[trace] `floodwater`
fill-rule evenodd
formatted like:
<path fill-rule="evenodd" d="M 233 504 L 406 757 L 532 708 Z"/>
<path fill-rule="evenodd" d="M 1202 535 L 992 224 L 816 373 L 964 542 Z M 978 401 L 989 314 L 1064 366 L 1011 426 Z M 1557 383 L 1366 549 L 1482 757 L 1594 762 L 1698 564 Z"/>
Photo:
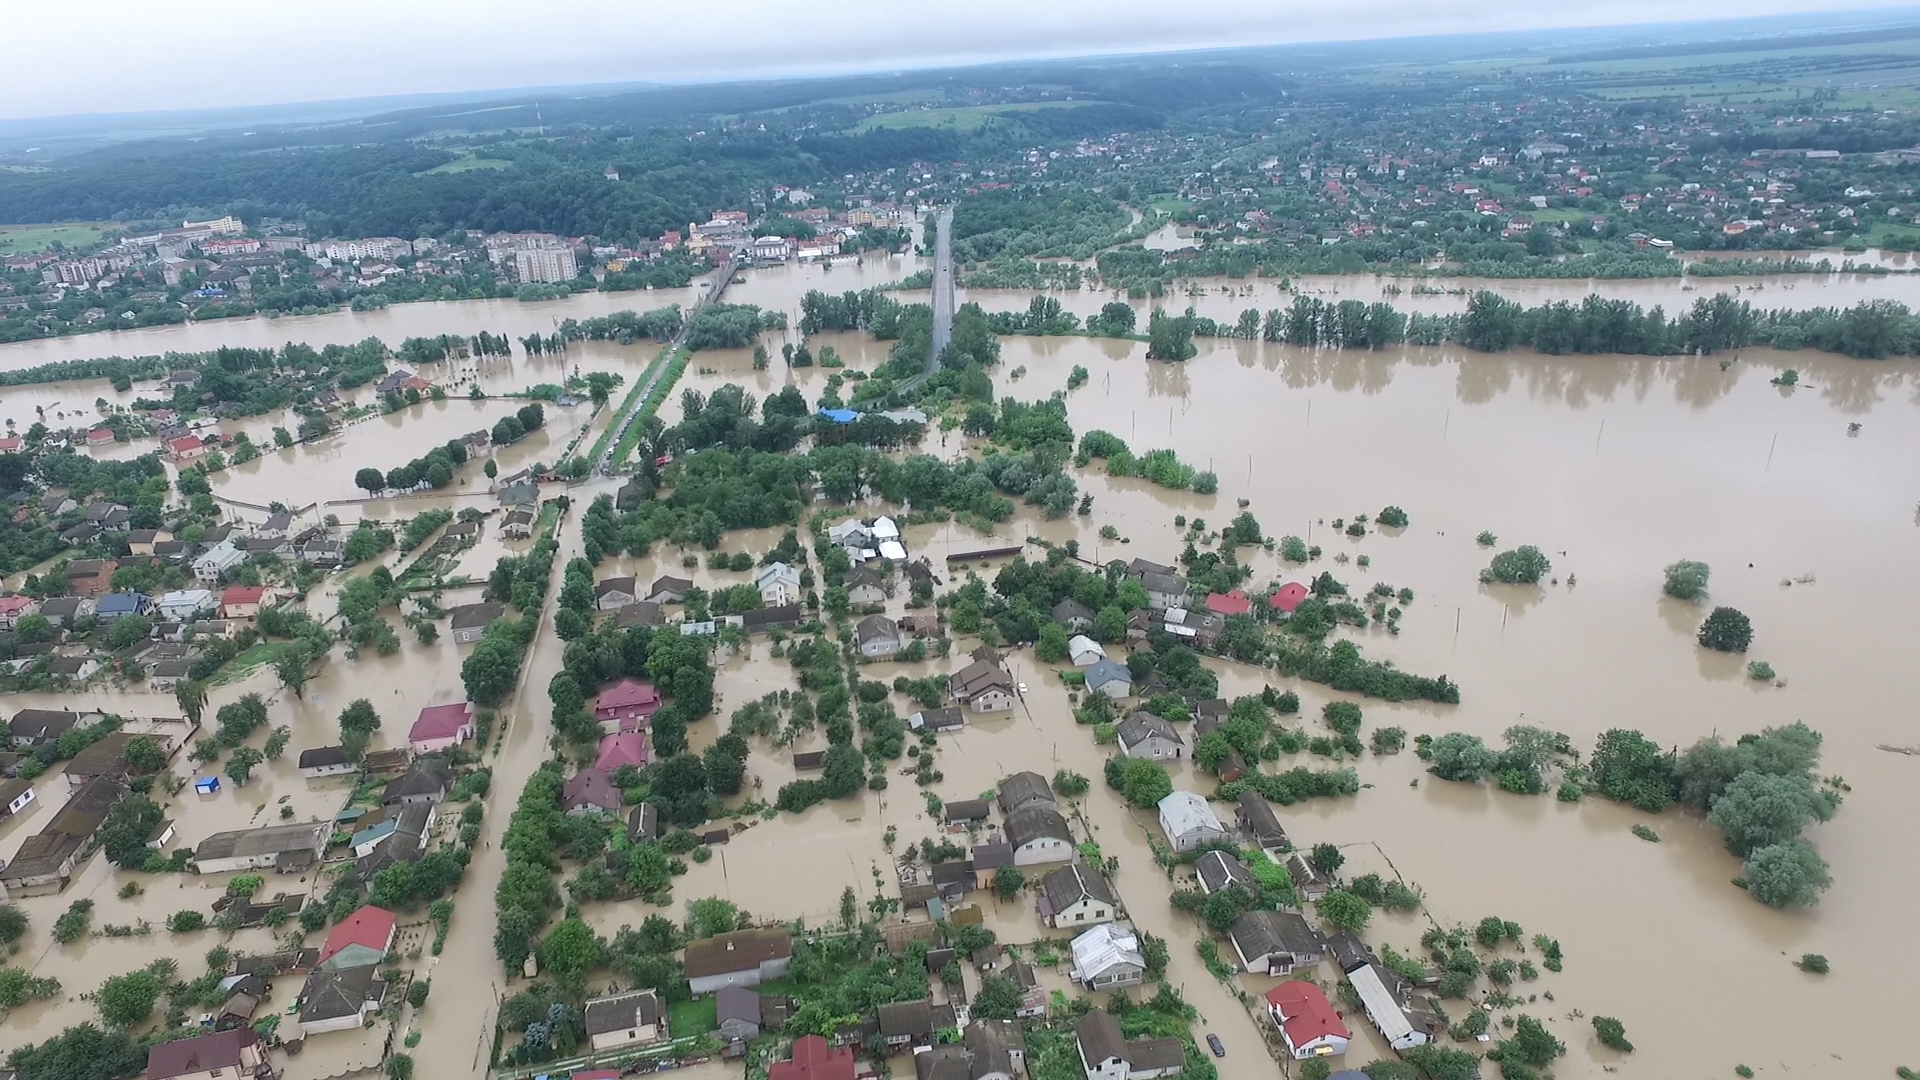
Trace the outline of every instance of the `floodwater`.
<path fill-rule="evenodd" d="M 1582 748 L 1611 726 L 1637 727 L 1669 746 L 1803 719 L 1827 734 L 1824 768 L 1853 787 L 1837 818 L 1810 831 L 1837 884 L 1810 912 L 1771 912 L 1731 886 L 1739 866 L 1704 824 L 1673 811 L 1656 819 L 1595 799 L 1573 806 L 1434 781 L 1411 754 L 1360 762 L 1361 795 L 1281 811 L 1297 843 L 1341 843 L 1353 872 L 1394 869 L 1425 892 L 1430 917 L 1450 926 L 1494 913 L 1563 943 L 1567 969 L 1521 989 L 1554 993 L 1527 1006 L 1571 1047 L 1556 1075 L 1592 1077 L 1617 1064 L 1578 1014 L 1620 1017 L 1651 1076 L 1724 1075 L 1736 1064 L 1817 1075 L 1884 1073 L 1902 1060 L 1899 956 L 1920 954 L 1920 938 L 1899 901 L 1920 887 L 1913 758 L 1876 749 L 1920 743 L 1904 710 L 1920 683 L 1905 654 L 1920 625 L 1907 599 L 1919 590 L 1920 365 L 1751 350 L 1720 360 L 1482 355 L 1445 348 L 1323 353 L 1255 342 L 1208 341 L 1187 365 L 1150 364 L 1134 341 L 1004 338 L 1000 392 L 1033 399 L 1062 388 L 1076 364 L 1093 378 L 1067 397 L 1075 429 L 1107 428 L 1141 451 L 1165 446 L 1221 479 L 1215 497 L 1083 473 L 1094 515 L 1046 523 L 1026 510 L 997 529 L 1001 542 L 1077 539 L 1088 557 L 1173 559 L 1182 546 L 1176 513 L 1224 525 L 1244 498 L 1269 535 L 1298 534 L 1328 550 L 1305 571 L 1246 548 L 1258 584 L 1329 570 L 1360 592 L 1377 580 L 1416 591 L 1399 635 L 1354 633 L 1369 654 L 1462 685 L 1462 706 L 1362 702 L 1368 724 L 1489 737 L 1518 721 L 1566 731 Z M 1232 1068 L 1258 1054 L 1263 1031 L 1201 967 L 1191 945 L 1202 929 L 1170 909 L 1144 837 L 1155 825 L 1098 784 L 1102 751 L 1071 719 L 1064 687 L 1016 653 L 1026 707 L 940 740 L 941 798 L 974 798 L 1011 770 L 1073 768 L 1095 779 L 1079 824 L 1122 862 L 1116 883 L 1135 923 L 1171 941 L 1171 975 L 1230 1047 Z M 845 884 L 871 897 L 875 867 L 891 890 L 885 828 L 898 828 L 898 847 L 938 833 L 911 778 L 897 775 L 886 792 L 753 824 L 675 883 L 673 915 L 698 896 L 724 895 L 760 917 L 831 921 Z M 336 713 L 355 696 L 373 701 L 386 723 L 376 745 L 398 743 L 418 708 L 459 697 L 462 645 L 419 645 L 404 629 L 398 656 L 330 657 L 296 700 L 266 671 L 216 692 L 208 713 L 248 689 L 272 695 L 272 722 L 293 728 L 288 755 L 210 801 L 174 799 L 179 845 L 275 816 L 283 796 L 299 820 L 330 815 L 347 796 L 341 785 L 301 781 L 291 764 L 300 749 L 334 742 Z M 542 687 L 560 667 L 561 642 L 545 632 L 526 661 L 523 690 L 497 722 L 489 813 L 444 955 L 420 962 L 437 986 L 420 1017 L 419 1076 L 470 1077 L 484 1069 L 497 1000 L 515 990 L 492 955 L 491 885 L 503 868 L 498 833 L 550 736 Z M 25 1006 L 0 1022 L 14 1046 L 94 1015 L 78 994 L 157 955 L 176 954 L 191 973 L 214 933 L 52 945 L 49 927 L 72 898 L 96 900 L 95 928 L 208 903 L 222 880 L 121 875 L 96 858 L 65 895 L 24 900 L 34 924 L 14 962 L 63 979 L 64 1000 Z M 437 305 L 152 331 L 0 349 L 0 367 L 105 353 L 464 331 L 532 332 L 506 316 L 657 306 L 626 293 L 541 305 Z M 355 468 L 397 465 L 519 403 L 453 398 L 368 421 L 333 439 L 230 470 L 215 490 L 242 501 L 348 499 Z M 1702 610 L 1659 597 L 1660 567 L 1683 557 L 1714 566 L 1713 599 L 1753 616 L 1756 658 L 1773 664 L 1785 686 L 1750 683 L 1739 659 L 1701 653 L 1691 639 Z M 903 261 L 754 273 L 728 297 L 790 311 L 805 288 L 858 288 L 911 268 Z M 558 359 L 480 365 L 471 374 L 490 392 L 555 380 L 568 369 L 639 371 L 658 347 L 595 345 Z M 690 733 L 705 747 L 737 706 L 793 682 L 763 641 L 721 662 L 719 714 Z M 830 373 L 785 370 L 772 335 L 773 368 L 754 373 L 747 349 L 699 354 L 679 389 L 739 381 L 763 398 L 792 378 L 812 397 Z M 1557 583 L 1534 589 L 1480 587 L 1480 530 L 1550 554 Z M 1902 277 L 1837 277 L 1767 281 L 1755 302 L 1836 303 L 1899 293 Z M 1270 282 L 1211 284 L 1194 303 L 1218 318 L 1286 302 Z M 681 569 L 682 552 L 662 545 L 644 559 L 608 559 L 600 575 L 685 573 L 704 586 L 734 584 L 748 575 Z M 1320 688 L 1217 662 L 1228 697 L 1273 685 L 1300 691 L 1308 726 L 1332 695 Z M 501 468 L 554 457 L 588 412 L 549 409 L 549 430 L 501 455 Z M 354 1034 L 316 1036 L 291 1075 L 323 1078 L 364 1054 Z M 1393 503 L 1408 510 L 1409 528 L 1348 539 L 1326 523 Z M 909 551 L 935 558 L 988 540 L 957 525 L 909 528 Z M 56 773 L 38 784 L 44 806 L 0 827 L 0 851 L 10 855 L 53 809 L 66 782 Z M 1027 908 L 980 898 L 990 926 L 1010 943 L 1046 936 Z M 757 744 L 749 768 L 766 800 L 793 775 L 786 752 Z M 1691 301 L 1676 282 L 1597 282 L 1601 291 L 1674 307 Z M 1378 916 L 1369 938 L 1411 952 L 1425 923 L 1407 916 Z M 109 397 L 86 384 L 4 399 L 22 421 L 36 404 Z M 1589 282 L 1496 283 L 1526 302 L 1584 296 Z M 960 641 L 950 659 L 861 670 L 869 678 L 953 671 L 974 642 Z M 476 502 L 458 490 L 364 510 L 383 517 Z M 854 367 L 884 360 L 888 343 L 825 336 Z M 606 933 L 653 910 L 631 904 L 591 906 L 586 915 Z M 171 694 L 117 695 L 117 712 L 175 715 Z M 1378 299 L 1384 280 L 1344 277 L 1300 284 Z M 478 574 L 509 549 L 490 532 L 461 568 Z M 729 535 L 726 550 L 766 551 L 778 531 Z M 1829 956 L 1831 976 L 1804 975 L 1789 963 L 1804 951 Z M 1025 292 L 973 292 L 991 308 L 1025 306 Z M 562 525 L 556 575 L 580 546 L 570 520 Z M 331 578 L 309 603 L 324 616 L 345 577 Z M 1377 1054 L 1356 1017 L 1352 1066 Z M 934 432 L 925 448 L 952 456 L 964 440 Z M 1084 315 L 1107 298 L 1087 291 L 1063 299 Z M 1457 311 L 1463 296 L 1393 297 Z M 232 945 L 264 951 L 271 935 L 247 930 Z M 52 696 L 8 700 L 9 709 L 72 702 Z M 1796 390 L 1768 383 L 1787 366 L 1802 373 Z M 119 901 L 122 880 L 139 878 L 147 894 Z M 1643 821 L 1664 839 L 1654 846 L 1627 831 Z M 1203 791 L 1210 785 L 1180 767 L 1175 784 Z M 572 493 L 586 499 L 614 485 L 599 480 Z M 270 878 L 269 891 L 314 885 Z"/>

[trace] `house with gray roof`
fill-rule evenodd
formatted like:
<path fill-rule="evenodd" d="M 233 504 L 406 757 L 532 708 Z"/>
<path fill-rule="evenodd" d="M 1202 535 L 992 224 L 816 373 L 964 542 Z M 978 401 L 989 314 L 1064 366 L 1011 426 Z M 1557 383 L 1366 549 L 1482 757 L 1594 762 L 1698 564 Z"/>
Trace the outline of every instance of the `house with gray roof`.
<path fill-rule="evenodd" d="M 1178 760 L 1185 755 L 1186 742 L 1167 720 L 1157 715 L 1137 709 L 1120 722 L 1115 729 L 1119 745 L 1126 756 L 1154 761 Z"/>
<path fill-rule="evenodd" d="M 1099 871 L 1080 862 L 1076 861 L 1047 873 L 1041 880 L 1041 915 L 1048 925 L 1061 929 L 1096 925 L 1113 920 L 1118 915 L 1117 902 L 1109 884 Z"/>
<path fill-rule="evenodd" d="M 1286 975 L 1297 969 L 1312 968 L 1326 956 L 1327 944 L 1325 937 L 1297 912 L 1247 911 L 1233 922 L 1227 935 L 1245 971 L 1275 976 Z"/>

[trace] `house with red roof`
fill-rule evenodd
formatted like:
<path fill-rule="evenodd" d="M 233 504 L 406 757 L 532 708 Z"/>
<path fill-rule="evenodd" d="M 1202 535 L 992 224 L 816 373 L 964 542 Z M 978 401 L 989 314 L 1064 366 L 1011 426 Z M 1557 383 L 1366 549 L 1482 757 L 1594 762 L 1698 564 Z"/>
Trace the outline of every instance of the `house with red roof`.
<path fill-rule="evenodd" d="M 809 1034 L 794 1041 L 791 1060 L 770 1063 L 768 1080 L 855 1080 L 854 1056 L 850 1047 L 831 1047 L 822 1036 Z"/>
<path fill-rule="evenodd" d="M 113 431 L 105 426 L 89 431 L 86 437 L 86 444 L 90 447 L 97 447 L 110 445 L 116 440 Z"/>
<path fill-rule="evenodd" d="M 612 783 L 607 773 L 597 768 L 588 768 L 578 772 L 563 784 L 561 799 L 563 810 L 570 815 L 596 814 L 617 814 L 624 804 L 623 792 Z"/>
<path fill-rule="evenodd" d="M 23 443 L 22 437 L 15 435 L 0 437 L 0 453 L 19 451 Z"/>
<path fill-rule="evenodd" d="M 1310 594 L 1306 586 L 1296 582 L 1289 582 L 1283 584 L 1273 593 L 1268 602 L 1271 610 L 1283 616 L 1291 616 L 1298 607 Z"/>
<path fill-rule="evenodd" d="M 593 705 L 595 718 L 604 732 L 635 732 L 648 727 L 651 717 L 662 705 L 662 697 L 652 684 L 629 678 L 624 678 L 595 698 Z"/>
<path fill-rule="evenodd" d="M 1284 983 L 1267 992 L 1268 1009 L 1293 1057 L 1298 1060 L 1345 1054 L 1351 1034 L 1321 989 L 1314 983 L 1296 980 Z"/>
<path fill-rule="evenodd" d="M 1205 603 L 1209 611 L 1223 616 L 1242 615 L 1249 614 L 1252 609 L 1252 602 L 1243 591 L 1236 589 L 1224 594 L 1214 593 L 1207 595 Z"/>
<path fill-rule="evenodd" d="M 205 455 L 207 446 L 198 435 L 188 435 L 169 440 L 166 444 L 167 453 L 175 462 L 186 462 L 195 460 Z"/>
<path fill-rule="evenodd" d="M 391 949 L 397 932 L 397 918 L 394 913 L 371 905 L 365 905 L 332 927 L 319 953 L 318 966 L 320 970 L 337 971 L 379 963 Z"/>
<path fill-rule="evenodd" d="M 449 749 L 471 738 L 474 732 L 471 702 L 461 702 L 431 706 L 422 710 L 409 731 L 409 745 L 416 754 L 428 753 Z"/>
<path fill-rule="evenodd" d="M 224 619 L 250 619 L 258 616 L 266 593 L 265 586 L 232 586 L 223 591 L 220 598 L 220 617 Z"/>
<path fill-rule="evenodd" d="M 0 597 L 0 628 L 12 630 L 19 618 L 38 612 L 41 602 L 31 597 L 16 594 L 8 596 Z"/>
<path fill-rule="evenodd" d="M 623 765 L 630 765 L 642 769 L 649 761 L 649 750 L 646 733 L 640 732 L 627 732 L 606 735 L 601 739 L 594 768 L 609 774 Z"/>

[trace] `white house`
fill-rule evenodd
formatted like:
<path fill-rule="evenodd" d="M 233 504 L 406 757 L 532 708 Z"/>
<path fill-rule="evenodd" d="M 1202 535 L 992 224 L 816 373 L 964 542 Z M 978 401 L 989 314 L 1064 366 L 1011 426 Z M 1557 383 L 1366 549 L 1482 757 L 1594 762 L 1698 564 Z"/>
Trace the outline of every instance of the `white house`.
<path fill-rule="evenodd" d="M 167 621 L 178 622 L 188 621 L 214 609 L 217 605 L 215 593 L 203 588 L 171 591 L 161 596 L 158 603 L 159 612 Z"/>
<path fill-rule="evenodd" d="M 1084 635 L 1075 635 L 1068 643 L 1068 654 L 1075 667 L 1088 667 L 1107 658 L 1107 653 L 1101 644 Z"/>
<path fill-rule="evenodd" d="M 269 868 L 315 865 L 324 853 L 332 831 L 331 823 L 290 824 L 217 833 L 203 840 L 194 850 L 193 866 L 197 873 L 210 874 Z"/>
<path fill-rule="evenodd" d="M 1301 969 L 1311 969 L 1325 957 L 1327 940 L 1296 911 L 1246 911 L 1231 924 L 1227 935 L 1245 971 L 1277 976 Z"/>
<path fill-rule="evenodd" d="M 1190 851 L 1209 841 L 1225 839 L 1227 835 L 1225 828 L 1206 800 L 1193 792 L 1175 790 L 1157 804 L 1161 828 L 1176 852 Z"/>
<path fill-rule="evenodd" d="M 597 584 L 595 590 L 595 605 L 598 610 L 605 611 L 616 610 L 636 603 L 639 599 L 636 578 L 629 576 L 605 579 Z"/>
<path fill-rule="evenodd" d="M 1185 1067 L 1185 1046 L 1181 1040 L 1170 1038 L 1125 1039 L 1117 1021 L 1105 1011 L 1097 1009 L 1088 1012 L 1076 1025 L 1076 1042 L 1083 1070 L 1089 1080 L 1147 1080 L 1180 1074 Z"/>
<path fill-rule="evenodd" d="M 302 751 L 298 759 L 298 769 L 303 778 L 315 779 L 336 775 L 349 774 L 358 771 L 358 766 L 341 746 L 327 746 Z"/>
<path fill-rule="evenodd" d="M 861 654 L 869 659 L 889 659 L 897 655 L 902 649 L 902 638 L 897 622 L 883 615 L 872 615 L 863 619 L 856 625 L 855 634 Z"/>
<path fill-rule="evenodd" d="M 863 568 L 852 571 L 844 577 L 842 583 L 847 592 L 850 603 L 859 605 L 884 603 L 887 597 L 885 589 L 886 579 L 874 571 Z"/>
<path fill-rule="evenodd" d="M 1123 752 L 1128 757 L 1156 761 L 1179 760 L 1185 753 L 1185 741 L 1165 718 L 1137 709 L 1116 726 L 1116 735 Z"/>
<path fill-rule="evenodd" d="M 685 950 L 683 965 L 691 993 L 697 996 L 716 992 L 725 986 L 752 986 L 785 974 L 792 957 L 792 937 L 785 930 L 755 929 L 730 932 L 690 943 Z"/>
<path fill-rule="evenodd" d="M 1117 905 L 1108 882 L 1098 871 L 1077 861 L 1048 873 L 1041 881 L 1041 898 L 1047 923 L 1056 928 L 1090 926 L 1110 922 L 1115 918 Z"/>
<path fill-rule="evenodd" d="M 219 581 L 230 571 L 245 562 L 248 557 L 228 538 L 212 547 L 193 560 L 192 567 L 195 577 L 200 581 L 210 583 Z"/>
<path fill-rule="evenodd" d="M 656 992 L 648 988 L 591 999 L 585 1003 L 584 1024 L 592 1049 L 597 1053 L 628 1046 L 655 1042 L 666 1036 L 665 1010 Z"/>
<path fill-rule="evenodd" d="M 368 964 L 339 970 L 314 970 L 308 976 L 300 992 L 300 1028 L 308 1035 L 361 1028 L 367 1016 L 380 1008 L 385 996 L 385 985 L 378 975 L 378 964 Z"/>
<path fill-rule="evenodd" d="M 1150 610 L 1158 612 L 1183 605 L 1189 592 L 1188 582 L 1176 575 L 1163 573 L 1147 572 L 1140 575 L 1139 580 L 1148 595 Z"/>
<path fill-rule="evenodd" d="M 1071 941 L 1072 965 L 1072 978 L 1092 991 L 1102 991 L 1140 984 L 1145 978 L 1146 964 L 1137 935 L 1132 930 L 1112 923 L 1092 927 Z"/>
<path fill-rule="evenodd" d="M 865 524 L 855 519 L 848 520 L 830 527 L 828 531 L 830 543 L 837 547 L 858 549 L 868 547 L 872 541 L 872 533 Z"/>
<path fill-rule="evenodd" d="M 1293 1058 L 1299 1060 L 1340 1055 L 1346 1052 L 1351 1033 L 1318 985 L 1308 981 L 1295 980 L 1283 983 L 1267 993 L 1268 1010 Z"/>
<path fill-rule="evenodd" d="M 1016 684 L 1010 673 L 998 664 L 988 659 L 981 659 L 951 676 L 948 689 L 953 698 L 975 713 L 1011 711 L 1017 703 Z"/>
<path fill-rule="evenodd" d="M 776 562 L 765 567 L 755 576 L 754 584 L 760 593 L 763 601 L 767 606 L 776 607 L 798 603 L 801 597 L 801 575 L 795 568 L 783 562 Z"/>
<path fill-rule="evenodd" d="M 1374 964 L 1366 964 L 1347 972 L 1347 979 L 1354 989 L 1369 1020 L 1395 1050 L 1405 1051 L 1431 1041 L 1427 1025 L 1434 1019 L 1412 1005 L 1412 989 L 1396 976 L 1386 972 Z"/>
<path fill-rule="evenodd" d="M 1113 661 L 1102 659 L 1085 668 L 1085 684 L 1089 691 L 1103 694 L 1114 700 L 1123 700 L 1132 695 L 1132 679 L 1128 668 Z"/>
<path fill-rule="evenodd" d="M 1014 850 L 1014 865 L 1023 866 L 1065 861 L 1073 858 L 1075 847 L 1065 818 L 1051 805 L 1031 804 L 1006 815 L 1004 824 L 1007 842 Z"/>

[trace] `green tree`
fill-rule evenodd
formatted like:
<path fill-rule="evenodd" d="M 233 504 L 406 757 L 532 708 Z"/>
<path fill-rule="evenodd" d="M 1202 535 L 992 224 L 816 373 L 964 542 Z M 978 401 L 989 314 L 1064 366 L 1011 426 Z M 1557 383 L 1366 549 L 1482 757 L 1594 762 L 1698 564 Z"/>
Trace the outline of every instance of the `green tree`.
<path fill-rule="evenodd" d="M 108 647 L 116 651 L 125 649 L 147 638 L 152 630 L 152 620 L 144 616 L 128 615 L 115 620 L 108 630 L 107 641 Z"/>
<path fill-rule="evenodd" d="M 35 613 L 19 617 L 15 626 L 15 636 L 21 644 L 35 644 L 50 641 L 54 635 L 54 626 L 46 616 Z"/>
<path fill-rule="evenodd" d="M 162 980 L 151 972 L 142 970 L 107 978 L 96 995 L 96 1004 L 103 1019 L 110 1026 L 124 1030 L 136 1027 L 149 1018 L 165 986 Z"/>
<path fill-rule="evenodd" d="M 338 721 L 342 745 L 353 759 L 357 760 L 363 756 L 372 736 L 380 727 L 380 718 L 368 699 L 361 698 L 352 702 L 340 713 Z"/>
<path fill-rule="evenodd" d="M 971 1003 L 971 1014 L 976 1017 L 997 1020 L 1013 1020 L 1023 1003 L 1023 996 L 1017 984 L 1009 977 L 995 973 L 990 973 L 981 977 L 979 989 Z"/>
<path fill-rule="evenodd" d="M 1486 746 L 1480 737 L 1457 733 L 1449 733 L 1434 740 L 1429 747 L 1429 770 L 1443 779 L 1471 783 L 1479 782 L 1494 770 L 1499 762 L 1499 755 Z"/>
<path fill-rule="evenodd" d="M 1589 773 L 1595 786 L 1607 798 L 1631 804 L 1650 813 L 1659 813 L 1669 804 L 1673 793 L 1673 762 L 1659 746 L 1637 731 L 1615 728 L 1600 736 L 1589 762 Z"/>
<path fill-rule="evenodd" d="M 1322 876 L 1333 877 L 1344 863 L 1344 856 L 1337 845 L 1323 842 L 1313 845 L 1308 855 L 1308 864 Z"/>
<path fill-rule="evenodd" d="M 1713 609 L 1699 630 L 1697 640 L 1701 646 L 1721 652 L 1744 653 L 1749 648 L 1753 635 L 1751 624 L 1747 616 L 1733 608 L 1722 606 Z"/>
<path fill-rule="evenodd" d="M 1155 806 L 1172 792 L 1173 788 L 1170 776 L 1165 768 L 1156 762 L 1143 759 L 1127 758 L 1121 767 L 1121 790 L 1124 797 L 1133 806 L 1143 808 Z"/>
<path fill-rule="evenodd" d="M 1000 900 L 1010 901 L 1016 898 L 1025 886 L 1026 880 L 1024 873 L 1016 867 L 1008 866 L 995 871 L 994 890 Z"/>
<path fill-rule="evenodd" d="M 589 926 L 576 916 L 560 921 L 541 943 L 540 954 L 544 966 L 559 977 L 584 976 L 600 965 L 604 955 L 604 946 Z"/>
<path fill-rule="evenodd" d="M 10 945 L 20 940 L 24 935 L 30 924 L 29 918 L 25 910 L 15 903 L 0 904 L 0 944 Z"/>
<path fill-rule="evenodd" d="M 1363 931 L 1371 918 L 1372 907 L 1367 901 L 1352 893 L 1344 890 L 1334 890 L 1322 897 L 1316 904 L 1316 912 L 1323 920 L 1342 931 L 1357 933 Z"/>
<path fill-rule="evenodd" d="M 303 642 L 296 642 L 288 648 L 275 663 L 274 668 L 282 686 L 293 692 L 296 698 L 302 698 L 304 689 L 310 678 L 307 666 L 310 660 L 309 653 Z"/>
<path fill-rule="evenodd" d="M 244 786 L 250 778 L 252 769 L 264 760 L 264 755 L 260 750 L 249 746 L 241 746 L 234 750 L 223 770 L 225 774 L 238 786 Z"/>
<path fill-rule="evenodd" d="M 176 700 L 186 718 L 194 725 L 200 724 L 208 699 L 206 683 L 196 680 L 188 680 L 178 684 L 175 689 Z"/>
<path fill-rule="evenodd" d="M 1528 544 L 1515 549 L 1500 553 L 1494 557 L 1488 568 L 1481 573 L 1481 582 L 1486 583 L 1515 584 L 1536 584 L 1551 571 L 1551 561 L 1536 547 Z"/>
<path fill-rule="evenodd" d="M 355 475 L 355 485 L 371 494 L 377 494 L 387 486 L 385 474 L 376 468 L 366 467 L 358 470 Z"/>
<path fill-rule="evenodd" d="M 1074 798 L 1085 794 L 1089 787 L 1089 782 L 1085 776 L 1071 770 L 1061 769 L 1054 774 L 1051 786 L 1057 795 L 1068 798 Z"/>
<path fill-rule="evenodd" d="M 1830 818 L 1834 810 L 1833 799 L 1815 787 L 1811 779 L 1801 774 L 1780 775 L 1746 772 L 1737 777 L 1715 801 L 1707 821 L 1724 832 L 1729 850 L 1744 857 L 1761 848 L 1784 843 L 1797 838 L 1807 825 Z"/>
<path fill-rule="evenodd" d="M 1747 859 L 1743 867 L 1742 882 L 1750 894 L 1763 903 L 1776 908 L 1799 908 L 1817 904 L 1819 894 L 1832 885 L 1828 865 L 1808 843 L 1797 839 L 1757 849 Z"/>
<path fill-rule="evenodd" d="M 1663 590 L 1668 596 L 1687 601 L 1696 601 L 1707 596 L 1710 567 L 1702 562 L 1682 560 L 1665 567 Z"/>
<path fill-rule="evenodd" d="M 1565 1045 L 1544 1028 L 1542 1024 L 1530 1016 L 1522 1015 L 1518 1019 L 1513 1035 L 1499 1045 L 1499 1056 L 1503 1064 L 1516 1061 L 1527 1066 L 1543 1067 L 1566 1053 Z"/>
<path fill-rule="evenodd" d="M 126 761 L 135 772 L 142 774 L 151 774 L 165 768 L 167 760 L 165 751 L 154 737 L 147 735 L 138 735 L 128 740 L 123 752 Z"/>
<path fill-rule="evenodd" d="M 1633 1044 L 1627 1039 L 1624 1026 L 1618 1019 L 1596 1015 L 1591 1021 L 1597 1037 L 1602 1044 L 1624 1053 L 1631 1053 L 1634 1049 Z"/>
<path fill-rule="evenodd" d="M 384 1070 L 388 1080 L 412 1080 L 414 1069 L 414 1062 L 411 1056 L 403 1052 L 396 1052 L 389 1055 L 384 1062 Z"/>
<path fill-rule="evenodd" d="M 1035 646 L 1035 658 L 1038 662 L 1050 664 L 1064 662 L 1068 656 L 1068 635 L 1064 627 L 1057 623 L 1049 622 L 1041 627 Z"/>

